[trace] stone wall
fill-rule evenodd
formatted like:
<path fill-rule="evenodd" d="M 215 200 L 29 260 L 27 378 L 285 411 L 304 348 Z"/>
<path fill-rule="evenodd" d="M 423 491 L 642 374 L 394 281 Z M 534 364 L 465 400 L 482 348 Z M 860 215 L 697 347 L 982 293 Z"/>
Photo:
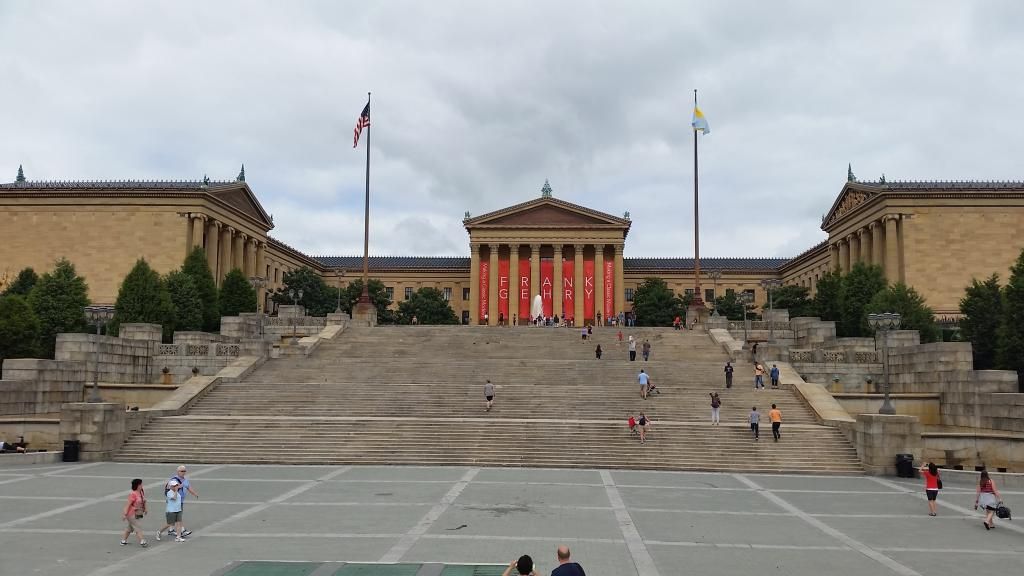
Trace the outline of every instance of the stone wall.
<path fill-rule="evenodd" d="M 972 469 L 979 465 L 994 471 L 1003 470 L 1014 472 L 1024 472 L 1024 444 L 1019 436 L 1005 433 L 992 433 L 924 432 L 922 436 L 923 446 L 922 461 L 929 461 L 949 467 L 962 466 L 966 469 Z"/>
<path fill-rule="evenodd" d="M 892 397 L 892 401 L 898 408 L 899 414 L 904 415 L 916 416 L 922 425 L 929 426 L 936 426 L 942 423 L 940 394 L 904 394 Z M 879 394 L 845 393 L 834 393 L 833 396 L 849 414 L 877 414 L 883 403 L 883 395 Z"/>
<path fill-rule="evenodd" d="M 844 425 L 844 429 L 854 445 L 866 472 L 871 475 L 896 475 L 895 459 L 897 454 L 914 454 L 914 462 L 920 462 L 923 452 L 920 424 L 915 416 L 869 414 L 858 414 L 854 423 Z"/>
<path fill-rule="evenodd" d="M 57 334 L 55 354 L 55 361 L 71 361 L 79 363 L 84 370 L 86 382 L 92 382 L 96 370 L 97 350 L 99 366 L 98 380 L 102 382 L 119 383 L 136 383 L 152 381 L 156 370 L 151 359 L 155 344 L 152 340 L 137 340 L 92 334 L 70 333 Z"/>
<path fill-rule="evenodd" d="M 30 415 L 59 414 L 63 403 L 82 401 L 85 381 L 85 372 L 83 363 L 40 359 L 8 359 L 3 362 L 3 370 L 6 378 L 0 381 L 0 415 Z"/>
<path fill-rule="evenodd" d="M 80 460 L 87 461 L 109 460 L 123 444 L 127 434 L 126 413 L 122 404 L 114 403 L 70 403 L 64 405 L 61 411 L 60 426 L 61 440 L 77 440 L 81 442 L 80 451 Z"/>
<path fill-rule="evenodd" d="M 791 320 L 790 325 L 793 331 L 797 346 L 801 348 L 817 348 L 836 339 L 836 326 L 834 321 L 823 321 L 817 317 L 799 317 Z"/>

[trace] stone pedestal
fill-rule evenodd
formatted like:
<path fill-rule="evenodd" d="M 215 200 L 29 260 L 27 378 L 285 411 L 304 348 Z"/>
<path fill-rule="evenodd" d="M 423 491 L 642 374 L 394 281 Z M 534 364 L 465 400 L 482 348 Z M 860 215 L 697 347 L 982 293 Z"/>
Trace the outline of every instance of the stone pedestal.
<path fill-rule="evenodd" d="M 377 324 L 377 308 L 371 303 L 357 303 L 353 309 L 353 321 L 356 325 L 373 327 Z"/>
<path fill-rule="evenodd" d="M 278 317 L 284 317 L 305 316 L 305 310 L 304 306 L 298 305 L 280 305 L 278 308 Z"/>
<path fill-rule="evenodd" d="M 923 448 L 919 419 L 915 416 L 871 414 L 859 414 L 852 426 L 852 439 L 866 472 L 871 475 L 896 475 L 895 459 L 897 454 L 905 453 L 914 455 L 916 463 L 922 458 Z"/>
<path fill-rule="evenodd" d="M 343 325 L 349 322 L 350 318 L 349 314 L 342 312 L 333 312 L 326 315 L 326 325 L 330 326 L 335 325 Z"/>
<path fill-rule="evenodd" d="M 123 445 L 127 433 L 125 408 L 123 404 L 115 403 L 70 403 L 62 405 L 60 424 L 61 443 L 65 440 L 77 440 L 81 442 L 80 457 L 83 461 L 109 460 Z"/>

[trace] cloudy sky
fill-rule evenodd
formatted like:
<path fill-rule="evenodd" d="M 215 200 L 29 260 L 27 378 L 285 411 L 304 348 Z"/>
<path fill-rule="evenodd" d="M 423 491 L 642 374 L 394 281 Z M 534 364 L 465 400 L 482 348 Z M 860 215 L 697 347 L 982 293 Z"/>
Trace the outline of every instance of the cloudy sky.
<path fill-rule="evenodd" d="M 692 256 L 693 142 L 689 126 L 694 88 L 713 131 L 701 140 L 702 253 L 706 256 L 792 256 L 821 240 L 820 221 L 844 183 L 848 161 L 860 179 L 1021 179 L 1024 132 L 1024 3 L 1014 1 L 830 2 L 536 1 L 304 2 L 108 1 L 22 2 L 0 0 L 0 181 L 13 181 L 19 163 L 33 179 L 232 179 L 244 161 L 248 182 L 277 223 L 272 235 L 311 254 L 361 254 L 364 150 L 351 147 L 352 127 L 369 91 L 373 91 L 371 254 L 468 255 L 463 212 L 476 215 L 537 197 L 547 177 L 556 197 L 633 219 L 626 256 Z"/>

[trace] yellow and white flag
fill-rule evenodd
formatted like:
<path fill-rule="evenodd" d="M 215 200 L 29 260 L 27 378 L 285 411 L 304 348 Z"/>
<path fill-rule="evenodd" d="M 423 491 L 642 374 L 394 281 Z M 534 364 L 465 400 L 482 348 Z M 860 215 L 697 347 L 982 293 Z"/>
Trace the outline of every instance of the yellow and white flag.
<path fill-rule="evenodd" d="M 692 126 L 695 131 L 701 131 L 705 136 L 711 132 L 707 121 L 701 110 L 695 106 L 693 111 Z"/>

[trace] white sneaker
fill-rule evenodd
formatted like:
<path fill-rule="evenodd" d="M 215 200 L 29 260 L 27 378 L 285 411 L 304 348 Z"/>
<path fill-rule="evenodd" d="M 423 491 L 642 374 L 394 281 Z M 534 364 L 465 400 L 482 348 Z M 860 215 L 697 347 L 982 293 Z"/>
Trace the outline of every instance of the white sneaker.
<path fill-rule="evenodd" d="M 161 541 L 161 531 L 158 531 L 155 536 L 155 537 L 157 541 Z"/>
<path fill-rule="evenodd" d="M 178 537 L 173 541 L 178 542 L 185 542 L 186 540 L 184 538 Z"/>

